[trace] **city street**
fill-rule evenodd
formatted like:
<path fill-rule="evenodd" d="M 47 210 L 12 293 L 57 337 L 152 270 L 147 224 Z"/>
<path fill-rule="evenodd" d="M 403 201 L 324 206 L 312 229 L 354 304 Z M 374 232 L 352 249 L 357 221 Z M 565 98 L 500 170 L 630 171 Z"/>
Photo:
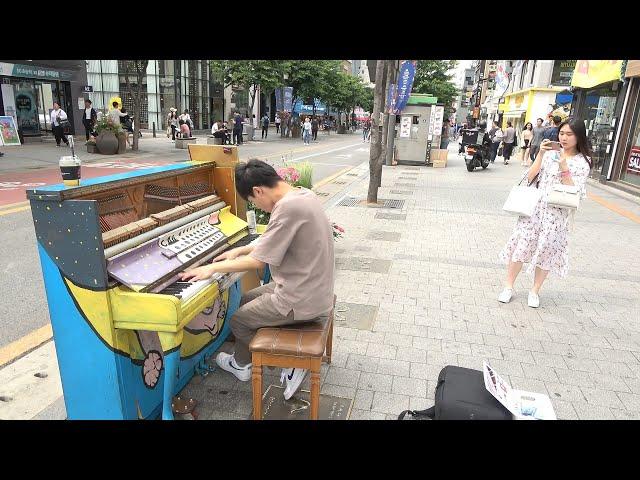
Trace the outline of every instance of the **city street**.
<path fill-rule="evenodd" d="M 65 147 L 56 148 L 55 143 L 43 143 L 36 145 L 30 144 L 5 150 L 6 154 L 0 161 L 0 229 L 3 233 L 3 241 L 0 246 L 0 263 L 3 275 L 0 281 L 0 291 L 5 292 L 0 307 L 0 349 L 32 332 L 49 324 L 49 316 L 37 251 L 32 217 L 25 195 L 26 185 L 60 183 L 61 179 L 57 164 L 60 155 L 70 154 Z M 239 153 L 240 159 L 259 158 L 277 166 L 286 162 L 309 161 L 313 166 L 313 180 L 315 184 L 326 178 L 359 164 L 368 157 L 368 144 L 364 145 L 360 134 L 328 135 L 320 134 L 317 142 L 305 147 L 300 139 L 281 139 L 273 130 L 266 141 L 247 142 L 240 147 Z M 142 138 L 139 152 L 112 156 L 93 154 L 79 152 L 79 156 L 83 162 L 82 174 L 84 178 L 118 173 L 124 169 L 143 168 L 188 160 L 188 150 L 176 149 L 169 138 Z M 206 137 L 199 137 L 199 143 L 206 143 Z M 10 184 L 21 181 L 21 185 Z"/>
<path fill-rule="evenodd" d="M 516 284 L 516 297 L 507 305 L 496 301 L 506 269 L 496 258 L 517 220 L 500 209 L 511 187 L 523 173 L 517 162 L 506 166 L 497 162 L 484 171 L 467 172 L 454 143 L 450 145 L 447 168 L 385 166 L 379 198 L 405 200 L 401 209 L 337 205 L 347 197 L 364 199 L 368 184 L 367 154 L 358 146 L 343 149 L 358 166 L 318 189 L 332 193 L 323 198 L 329 218 L 346 228 L 345 237 L 336 244 L 337 275 L 335 289 L 338 298 L 332 365 L 322 367 L 321 393 L 353 399 L 350 419 L 394 419 L 401 410 L 431 407 L 439 369 L 448 364 L 480 369 L 485 359 L 515 388 L 548 394 L 559 419 L 637 419 L 640 402 L 640 308 L 638 267 L 640 205 L 609 188 L 589 182 L 589 198 L 583 202 L 571 233 L 569 274 L 565 279 L 550 278 L 542 289 L 540 309 L 527 308 L 526 294 L 533 280 L 523 272 Z M 55 363 L 53 341 L 48 343 L 0 371 L 0 385 L 5 381 L 17 393 L 30 391 L 32 400 L 14 398 L 15 405 L 0 402 L 0 418 L 66 418 Z M 5 301 L 13 302 L 2 329 L 18 337 L 46 323 L 46 305 L 27 212 L 0 217 L 4 228 L 21 229 L 12 240 L 22 243 L 24 259 L 4 276 Z M 199 419 L 248 419 L 251 411 L 251 382 L 242 383 L 218 369 L 205 378 L 195 377 L 182 392 L 199 401 Z M 314 161 L 343 164 L 334 153 L 313 156 Z M 264 385 L 279 384 L 279 369 L 265 375 Z M 49 385 L 46 389 L 18 385 L 17 378 Z M 48 372 L 48 379 L 33 379 L 34 372 Z M 22 328 L 23 314 L 32 318 L 28 328 Z M 16 403 L 27 402 L 20 416 Z M 231 342 L 221 348 L 232 352 Z M 309 389 L 308 378 L 301 388 Z M 4 259 L 11 253 L 4 247 Z"/>

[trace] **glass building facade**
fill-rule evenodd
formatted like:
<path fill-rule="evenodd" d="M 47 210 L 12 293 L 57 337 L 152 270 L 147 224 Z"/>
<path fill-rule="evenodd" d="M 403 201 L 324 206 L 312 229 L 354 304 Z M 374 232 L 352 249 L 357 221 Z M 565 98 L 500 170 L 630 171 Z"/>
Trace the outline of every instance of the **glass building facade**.
<path fill-rule="evenodd" d="M 140 123 L 141 128 L 152 128 L 153 122 L 159 131 L 167 128 L 167 116 L 171 107 L 176 108 L 180 114 L 187 108 L 196 129 L 209 129 L 214 120 L 222 117 L 224 104 L 223 89 L 218 79 L 212 78 L 208 60 L 150 60 L 143 78 L 143 96 Z M 133 112 L 133 100 L 127 92 L 124 72 L 126 67 L 124 61 L 112 60 L 89 60 L 87 68 L 88 83 L 93 87 L 93 92 L 88 94 L 95 108 L 107 112 L 110 98 L 119 96 L 128 111 Z M 134 68 L 130 65 L 129 81 L 134 89 L 137 79 Z"/>

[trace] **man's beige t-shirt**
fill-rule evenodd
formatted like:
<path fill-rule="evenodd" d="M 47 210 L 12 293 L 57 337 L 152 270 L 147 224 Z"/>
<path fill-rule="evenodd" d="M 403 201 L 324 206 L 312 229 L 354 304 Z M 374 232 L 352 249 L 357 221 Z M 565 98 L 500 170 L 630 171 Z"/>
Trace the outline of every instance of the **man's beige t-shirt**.
<path fill-rule="evenodd" d="M 273 280 L 276 284 L 272 299 L 277 310 L 286 317 L 293 309 L 295 320 L 308 320 L 328 313 L 333 307 L 334 271 L 335 267 L 333 234 L 331 225 L 317 196 L 311 190 L 300 188 L 287 194 L 274 205 L 266 231 L 261 237 L 250 256 L 269 265 Z"/>

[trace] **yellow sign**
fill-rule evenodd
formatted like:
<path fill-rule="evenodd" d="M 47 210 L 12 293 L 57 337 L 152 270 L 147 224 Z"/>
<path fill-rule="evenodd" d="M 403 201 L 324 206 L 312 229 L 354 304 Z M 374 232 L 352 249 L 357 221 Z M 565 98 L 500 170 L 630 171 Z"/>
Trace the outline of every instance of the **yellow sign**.
<path fill-rule="evenodd" d="M 620 79 L 623 60 L 578 60 L 575 67 L 572 80 L 571 85 L 575 87 L 589 88 L 611 81 Z"/>

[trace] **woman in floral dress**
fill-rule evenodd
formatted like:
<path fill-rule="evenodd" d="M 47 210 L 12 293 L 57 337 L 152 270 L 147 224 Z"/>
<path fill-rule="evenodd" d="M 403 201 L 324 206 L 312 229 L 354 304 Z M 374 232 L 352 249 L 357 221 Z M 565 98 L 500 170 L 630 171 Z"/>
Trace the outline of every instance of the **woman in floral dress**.
<path fill-rule="evenodd" d="M 554 184 L 577 185 L 582 198 L 586 197 L 585 183 L 591 168 L 591 149 L 586 134 L 584 123 L 578 119 L 567 119 L 559 126 L 559 139 L 562 149 L 553 150 L 553 142 L 546 139 L 542 141 L 539 151 L 533 164 L 527 173 L 528 182 L 538 181 L 538 188 L 542 190 L 542 195 L 531 217 L 520 217 L 510 238 L 498 256 L 508 265 L 505 287 L 498 297 L 499 302 L 508 303 L 514 294 L 513 286 L 524 262 L 528 264 L 527 273 L 534 273 L 534 285 L 528 296 L 528 305 L 536 309 L 539 305 L 539 292 L 549 272 L 561 277 L 566 276 L 568 268 L 568 236 L 570 209 L 547 205 L 547 198 Z"/>

